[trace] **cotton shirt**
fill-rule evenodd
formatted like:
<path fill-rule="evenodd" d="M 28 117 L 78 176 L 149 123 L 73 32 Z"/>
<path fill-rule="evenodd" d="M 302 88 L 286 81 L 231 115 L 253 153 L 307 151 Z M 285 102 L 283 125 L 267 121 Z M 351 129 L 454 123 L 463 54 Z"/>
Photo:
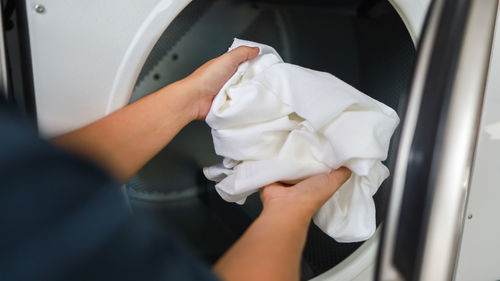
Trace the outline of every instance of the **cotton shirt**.
<path fill-rule="evenodd" d="M 245 40 L 235 39 L 229 50 L 242 46 L 259 47 L 260 52 L 257 57 L 241 64 L 235 73 L 222 88 L 215 98 L 206 118 L 207 124 L 211 127 L 214 147 L 217 154 L 224 157 L 224 162 L 204 169 L 204 173 L 207 178 L 216 182 L 216 190 L 225 201 L 243 203 L 246 197 L 265 185 L 278 181 L 293 184 L 314 174 L 325 173 L 343 166 L 352 170 L 352 176 L 318 211 L 313 218 L 314 223 L 327 234 L 339 242 L 358 242 L 368 239 L 374 234 L 376 227 L 375 205 L 372 197 L 382 183 L 389 175 L 389 171 L 382 162 L 386 159 L 391 137 L 399 122 L 399 118 L 394 110 L 326 72 L 320 72 L 284 62 L 276 51 L 270 46 Z"/>

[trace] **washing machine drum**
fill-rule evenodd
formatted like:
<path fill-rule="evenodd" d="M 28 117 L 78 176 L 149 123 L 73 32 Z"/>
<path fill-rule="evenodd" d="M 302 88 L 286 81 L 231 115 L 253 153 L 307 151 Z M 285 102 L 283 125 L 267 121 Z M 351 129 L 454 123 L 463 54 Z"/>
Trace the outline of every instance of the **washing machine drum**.
<path fill-rule="evenodd" d="M 225 52 L 235 37 L 260 42 L 274 47 L 287 62 L 331 73 L 372 97 L 392 107 L 403 117 L 410 76 L 415 55 L 415 48 L 408 32 L 399 16 L 388 2 L 360 1 L 309 1 L 304 4 L 291 4 L 287 1 L 251 1 L 219 0 L 215 1 L 193 1 L 176 17 L 163 34 L 149 56 L 139 76 L 131 102 L 187 75 L 206 61 Z M 243 206 L 224 202 L 216 193 L 211 182 L 206 181 L 201 173 L 202 167 L 220 162 L 213 149 L 209 128 L 202 122 L 194 122 L 187 127 L 156 157 L 126 184 L 135 211 L 150 214 L 164 223 L 174 224 L 200 254 L 210 262 L 214 262 L 244 231 L 261 210 L 261 204 L 257 195 L 251 196 Z M 302 262 L 302 279 L 308 279 L 323 273 L 344 260 L 363 243 L 338 243 L 311 224 Z M 389 177 L 374 197 L 377 208 L 377 225 L 381 222 L 384 193 L 390 181 Z M 395 133 L 386 165 L 391 169 L 399 132 Z"/>

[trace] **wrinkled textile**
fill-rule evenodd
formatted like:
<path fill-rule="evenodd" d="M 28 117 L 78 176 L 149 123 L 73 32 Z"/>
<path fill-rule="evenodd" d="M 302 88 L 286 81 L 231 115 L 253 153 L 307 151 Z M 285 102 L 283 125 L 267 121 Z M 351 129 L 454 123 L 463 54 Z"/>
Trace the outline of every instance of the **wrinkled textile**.
<path fill-rule="evenodd" d="M 355 242 L 368 239 L 374 232 L 376 227 L 373 195 L 390 172 L 380 161 L 386 160 L 390 139 L 400 120 L 394 110 L 362 93 L 329 73 L 311 70 L 284 62 L 273 48 L 262 44 L 236 39 L 229 50 L 243 45 L 260 47 L 260 54 L 254 59 L 242 64 L 217 95 L 205 120 L 211 128 L 216 153 L 224 158 L 223 163 L 203 169 L 207 178 L 217 182 L 216 188 L 221 197 L 227 201 L 243 204 L 247 196 L 255 192 L 261 187 L 277 181 L 292 183 L 315 174 L 328 172 L 342 166 L 348 167 L 352 172 L 352 176 L 316 213 L 313 220 L 323 231 L 339 242 Z"/>

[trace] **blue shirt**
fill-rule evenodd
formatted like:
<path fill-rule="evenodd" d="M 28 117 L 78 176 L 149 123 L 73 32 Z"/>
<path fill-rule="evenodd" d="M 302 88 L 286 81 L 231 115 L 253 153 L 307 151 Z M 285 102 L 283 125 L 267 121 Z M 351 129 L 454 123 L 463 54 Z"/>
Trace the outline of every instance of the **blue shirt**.
<path fill-rule="evenodd" d="M 58 150 L 46 141 L 40 139 L 34 126 L 25 120 L 12 108 L 0 102 L 0 280 L 196 280 L 216 280 L 209 268 L 200 262 L 165 230 L 143 218 L 138 218 L 131 214 L 124 197 L 116 182 L 94 165 Z"/>

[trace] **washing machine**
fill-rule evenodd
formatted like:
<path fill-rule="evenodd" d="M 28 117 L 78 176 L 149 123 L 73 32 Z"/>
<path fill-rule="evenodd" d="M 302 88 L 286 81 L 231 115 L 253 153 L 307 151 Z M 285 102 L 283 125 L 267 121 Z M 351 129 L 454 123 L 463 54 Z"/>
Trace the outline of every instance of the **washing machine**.
<path fill-rule="evenodd" d="M 494 51 L 500 40 L 495 33 L 498 0 L 310 0 L 306 1 L 260 0 L 92 0 L 83 1 L 24 0 L 20 1 L 3 1 L 2 26 L 4 32 L 0 42 L 0 87 L 37 123 L 41 136 L 48 138 L 82 127 L 160 88 L 186 76 L 206 61 L 225 52 L 235 37 L 272 45 L 287 62 L 331 73 L 365 93 L 395 109 L 403 121 L 393 137 L 386 164 L 392 173 L 374 196 L 377 212 L 377 230 L 371 239 L 361 243 L 338 243 L 311 223 L 301 265 L 301 280 L 500 280 L 497 254 L 500 250 L 500 225 L 492 220 L 500 211 L 495 199 L 500 197 L 500 191 L 492 186 L 500 177 L 493 167 L 499 167 L 500 85 L 493 76 L 500 73 L 500 57 Z M 175 139 L 128 182 L 124 186 L 132 211 L 174 228 L 200 257 L 209 263 L 215 262 L 257 217 L 262 207 L 257 195 L 253 195 L 241 206 L 223 201 L 201 173 L 201 168 L 221 161 L 214 151 L 209 128 L 202 122 L 195 121 L 182 130 Z"/>

